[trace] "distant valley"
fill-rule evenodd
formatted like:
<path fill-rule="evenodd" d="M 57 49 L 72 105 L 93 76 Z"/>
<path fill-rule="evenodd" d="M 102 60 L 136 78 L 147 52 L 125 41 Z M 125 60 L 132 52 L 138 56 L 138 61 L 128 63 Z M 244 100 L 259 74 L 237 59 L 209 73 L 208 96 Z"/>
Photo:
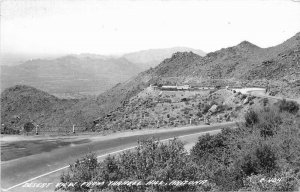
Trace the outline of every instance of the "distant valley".
<path fill-rule="evenodd" d="M 2 88 L 6 88 L 18 84 L 28 85 L 48 92 L 52 94 L 62 95 L 70 93 L 70 94 L 95 95 L 99 94 L 110 88 L 116 84 L 124 81 L 143 70 L 136 65 L 123 58 L 106 60 L 102 59 L 85 57 L 81 58 L 73 56 L 67 56 L 51 60 L 36 60 L 28 61 L 20 65 L 12 66 L 1 66 L 1 80 Z"/>
<path fill-rule="evenodd" d="M 1 68 L 1 90 L 18 84 L 27 85 L 37 88 L 63 98 L 82 98 L 100 94 L 111 88 L 115 85 L 123 82 L 136 75 L 140 72 L 148 69 L 157 65 L 166 58 L 170 57 L 174 53 L 178 51 L 187 51 L 192 50 L 201 53 L 203 56 L 205 53 L 199 50 L 181 47 L 176 48 L 148 50 L 126 54 L 122 56 L 107 56 L 91 54 L 70 55 L 56 58 L 27 60 L 17 66 L 12 60 L 4 59 Z"/>

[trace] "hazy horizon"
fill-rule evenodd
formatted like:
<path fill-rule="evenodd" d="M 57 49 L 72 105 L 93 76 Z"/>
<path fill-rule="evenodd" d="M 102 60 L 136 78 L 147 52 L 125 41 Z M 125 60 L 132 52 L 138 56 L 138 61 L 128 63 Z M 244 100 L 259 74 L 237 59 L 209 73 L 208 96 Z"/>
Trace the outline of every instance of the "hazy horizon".
<path fill-rule="evenodd" d="M 28 0 L 21 0 L 17 1 L 1 1 L 1 53 L 19 55 L 61 55 L 87 53 L 105 55 L 116 55 L 144 50 L 174 47 L 186 47 L 202 50 L 207 53 L 226 47 L 233 46 L 245 40 L 264 48 L 279 44 L 300 31 L 300 24 L 298 20 L 300 16 L 300 2 L 279 0 L 273 1 L 263 1 L 259 0 L 249 1 L 241 1 L 229 0 L 225 1 L 215 0 L 211 1 L 197 0 L 186 1 L 176 0 L 166 1 L 162 0 L 144 1 L 119 0 L 101 1 L 93 0 L 89 1 L 47 0 L 42 1 Z"/>
<path fill-rule="evenodd" d="M 29 60 L 42 59 L 54 59 L 60 57 L 76 55 L 82 55 L 86 54 L 102 56 L 111 57 L 121 57 L 127 54 L 138 52 L 153 50 L 165 49 L 180 48 L 186 48 L 198 50 L 202 51 L 206 54 L 219 50 L 220 49 L 212 50 L 214 51 L 207 52 L 200 48 L 189 47 L 183 46 L 176 46 L 172 47 L 154 48 L 153 48 L 138 50 L 130 52 L 117 53 L 113 54 L 105 54 L 88 52 L 76 53 L 59 53 L 55 54 L 55 53 L 50 54 L 44 53 L 46 54 L 39 53 L 41 54 L 36 54 L 30 53 L 32 54 L 16 53 L 1 53 L 1 60 L 0 65 L 16 65 L 20 64 L 25 61 Z M 262 47 L 259 45 L 255 44 L 257 46 L 262 48 L 266 48 L 275 46 L 280 44 L 287 40 L 288 38 L 279 43 L 266 47 Z M 227 46 L 230 47 L 235 46 L 242 42 L 241 40 L 239 43 L 232 45 Z M 246 39 L 242 41 L 244 41 L 247 41 L 254 44 L 253 42 L 249 41 Z M 227 48 L 227 47 L 223 47 L 219 49 L 223 48 Z M 297 33 L 300 32 L 299 30 Z"/>

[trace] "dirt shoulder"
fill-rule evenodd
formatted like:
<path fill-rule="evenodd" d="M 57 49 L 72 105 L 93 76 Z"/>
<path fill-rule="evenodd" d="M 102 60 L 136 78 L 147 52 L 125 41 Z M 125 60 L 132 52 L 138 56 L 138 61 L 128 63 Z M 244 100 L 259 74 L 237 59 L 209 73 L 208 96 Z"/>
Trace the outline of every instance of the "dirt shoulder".
<path fill-rule="evenodd" d="M 207 125 L 202 124 L 204 125 L 197 125 L 178 127 L 175 128 L 173 127 L 155 129 L 131 130 L 112 133 L 107 133 L 87 132 L 79 135 L 61 136 L 46 136 L 36 135 L 32 136 L 20 135 L 1 135 L 0 140 L 1 138 L 1 145 L 3 144 L 20 141 L 44 140 L 66 139 L 70 141 L 74 141 L 83 139 L 98 140 L 106 140 L 115 138 L 126 137 L 136 135 L 141 135 L 155 133 L 161 133 L 171 131 L 169 130 L 176 131 L 181 131 L 185 129 L 202 128 L 210 127 Z M 231 122 L 223 122 L 225 123 L 211 124 L 214 125 L 229 125 L 233 123 Z"/>

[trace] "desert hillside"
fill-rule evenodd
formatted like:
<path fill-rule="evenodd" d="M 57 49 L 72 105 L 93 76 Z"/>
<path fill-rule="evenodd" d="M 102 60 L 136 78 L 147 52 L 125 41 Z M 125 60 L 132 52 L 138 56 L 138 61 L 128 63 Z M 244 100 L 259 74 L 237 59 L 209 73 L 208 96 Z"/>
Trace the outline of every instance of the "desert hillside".
<path fill-rule="evenodd" d="M 222 49 L 215 52 L 208 53 L 206 56 L 202 57 L 192 52 L 179 52 L 175 53 L 169 58 L 160 63 L 157 67 L 148 70 L 125 82 L 118 85 L 106 92 L 98 96 L 98 101 L 117 103 L 121 103 L 117 100 L 120 98 L 126 99 L 128 95 L 136 95 L 137 90 L 141 90 L 147 87 L 151 84 L 172 85 L 179 84 L 185 84 L 205 86 L 224 86 L 228 85 L 251 86 L 258 86 L 265 87 L 269 84 L 271 91 L 276 91 L 278 95 L 297 98 L 300 93 L 299 89 L 300 71 L 300 33 L 296 33 L 298 34 L 279 45 L 268 48 L 261 48 L 246 41 L 242 42 L 236 46 Z M 268 62 L 270 59 L 273 63 Z"/>
<path fill-rule="evenodd" d="M 164 122 L 164 126 L 168 126 L 185 124 L 191 119 L 199 119 L 200 115 L 196 115 L 203 106 L 199 103 L 207 104 L 206 108 L 220 108 L 220 116 L 224 119 L 231 117 L 238 118 L 234 113 L 246 110 L 248 105 L 260 102 L 244 96 L 237 96 L 233 92 L 220 94 L 217 98 L 218 92 L 209 92 L 203 95 L 196 93 L 190 96 L 166 95 L 155 92 L 146 97 L 141 95 L 145 94 L 151 85 L 181 85 L 217 87 L 234 86 L 246 86 L 251 87 L 255 86 L 268 88 L 268 94 L 282 97 L 299 98 L 300 94 L 300 64 L 300 32 L 280 45 L 268 48 L 261 48 L 246 41 L 232 47 L 226 48 L 210 53 L 203 57 L 191 52 L 178 52 L 162 62 L 156 67 L 140 73 L 126 81 L 117 85 L 93 99 L 67 100 L 62 100 L 31 88 L 31 92 L 27 94 L 24 101 L 24 87 L 15 87 L 8 89 L 1 94 L 1 102 L 2 122 L 7 123 L 16 116 L 24 115 L 23 123 L 29 119 L 38 121 L 42 124 L 55 125 L 69 125 L 75 122 L 83 127 L 101 130 L 106 129 L 126 129 L 128 122 L 135 124 L 139 127 L 153 127 L 156 121 Z M 149 115 L 146 126 L 141 121 L 137 124 L 133 120 L 144 116 Z M 234 100 L 231 104 L 227 104 L 222 94 L 226 95 Z M 166 117 L 168 111 L 176 111 L 177 115 Z M 25 104 L 28 100 L 34 104 Z M 40 116 L 44 112 L 49 115 Z M 220 102 L 212 103 L 214 99 Z M 104 126 L 95 127 L 100 124 Z M 23 90 L 19 93 L 18 89 Z M 175 118 L 175 121 L 169 119 Z"/>
<path fill-rule="evenodd" d="M 90 99 L 60 99 L 45 92 L 32 87 L 22 85 L 18 85 L 7 89 L 1 93 L 1 124 L 3 124 L 7 127 L 21 130 L 24 124 L 28 122 L 31 122 L 40 126 L 41 131 L 61 131 L 69 128 L 71 130 L 72 125 L 75 124 L 79 128 L 84 130 L 89 127 L 89 123 L 95 118 L 100 115 L 99 111 L 99 107 L 96 102 Z"/>

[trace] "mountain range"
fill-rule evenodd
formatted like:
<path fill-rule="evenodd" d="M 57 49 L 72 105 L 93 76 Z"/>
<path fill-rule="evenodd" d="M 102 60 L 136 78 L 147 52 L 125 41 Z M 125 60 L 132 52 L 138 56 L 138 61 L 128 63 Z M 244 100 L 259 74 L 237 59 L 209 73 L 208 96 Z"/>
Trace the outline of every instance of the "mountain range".
<path fill-rule="evenodd" d="M 276 46 L 267 48 L 261 48 L 249 42 L 244 41 L 235 46 L 221 49 L 203 56 L 198 55 L 192 52 L 176 52 L 171 57 L 164 60 L 155 67 L 139 73 L 135 76 L 123 82 L 116 85 L 95 98 L 72 100 L 62 100 L 55 97 L 51 100 L 54 102 L 46 102 L 51 104 L 51 112 L 44 116 L 36 116 L 41 112 L 34 109 L 43 104 L 45 93 L 41 94 L 39 90 L 22 86 L 16 86 L 5 90 L 1 95 L 1 115 L 1 122 L 12 125 L 11 121 L 17 116 L 21 117 L 30 114 L 30 117 L 39 123 L 55 126 L 74 123 L 90 127 L 95 120 L 110 114 L 113 111 L 117 111 L 139 93 L 152 84 L 196 84 L 204 86 L 223 86 L 228 85 L 251 86 L 269 86 L 271 91 L 275 92 L 280 96 L 293 98 L 300 98 L 300 33 L 297 34 L 284 42 Z M 29 119 L 24 117 L 24 121 L 19 120 L 16 127 L 20 126 Z M 23 105 L 29 102 L 34 106 L 29 108 Z M 58 104 L 66 107 L 57 109 Z M 39 94 L 40 100 L 34 97 Z M 51 98 L 48 94 L 45 98 Z M 20 96 L 24 94 L 27 96 Z"/>
<path fill-rule="evenodd" d="M 202 51 L 183 47 L 177 47 L 175 48 L 146 50 L 123 55 L 124 56 L 106 56 L 94 54 L 88 54 L 70 55 L 56 58 L 46 59 L 39 59 L 29 60 L 17 65 L 1 65 L 1 90 L 15 85 L 22 84 L 31 86 L 61 97 L 83 97 L 87 95 L 97 95 L 107 90 L 115 85 L 115 84 L 120 83 L 136 75 L 140 72 L 155 66 L 157 65 L 166 58 L 170 57 L 174 52 L 191 50 L 204 54 Z"/>
<path fill-rule="evenodd" d="M 300 63 L 300 33 L 297 34 L 284 42 L 276 46 L 268 48 L 261 48 L 249 42 L 244 41 L 235 46 L 226 48 L 210 53 L 203 57 L 191 52 L 179 52 L 175 53 L 169 58 L 160 63 L 157 67 L 144 71 L 134 78 L 116 86 L 108 91 L 98 96 L 98 100 L 102 101 L 107 105 L 110 103 L 119 103 L 143 89 L 151 84 L 198 84 L 204 86 L 222 86 L 231 85 L 254 86 L 265 86 L 269 85 L 271 90 L 278 91 L 282 96 L 295 97 L 300 97 Z"/>
<path fill-rule="evenodd" d="M 173 54 L 177 52 L 187 52 L 192 51 L 192 52 L 201 56 L 204 56 L 206 53 L 201 50 L 197 49 L 194 49 L 186 47 L 172 47 L 174 48 L 156 49 L 144 50 L 136 52 L 130 53 L 123 55 L 123 57 L 130 61 L 134 63 L 140 63 L 143 67 L 145 70 L 151 68 L 149 67 L 154 67 L 160 63 L 165 59 L 171 57 L 172 55 Z"/>

